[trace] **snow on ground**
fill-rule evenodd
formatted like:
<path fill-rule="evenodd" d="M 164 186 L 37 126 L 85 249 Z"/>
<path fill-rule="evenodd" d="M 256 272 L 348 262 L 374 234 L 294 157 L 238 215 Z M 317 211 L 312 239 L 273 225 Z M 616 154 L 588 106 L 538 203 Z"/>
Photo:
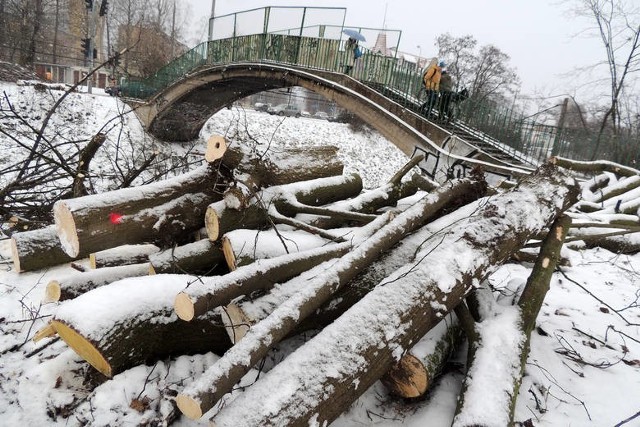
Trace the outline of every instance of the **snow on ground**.
<path fill-rule="evenodd" d="M 640 412 L 640 256 L 619 256 L 600 249 L 578 249 L 564 249 L 563 254 L 572 264 L 555 274 L 532 338 L 532 349 L 517 404 L 516 420 L 523 422 L 530 419 L 535 426 L 612 426 Z M 219 357 L 214 355 L 185 356 L 148 366 L 135 367 L 96 387 L 92 370 L 61 341 L 44 340 L 36 344 L 29 340 L 56 309 L 56 304 L 40 304 L 48 281 L 72 270 L 67 265 L 33 273 L 17 274 L 11 270 L 7 240 L 0 240 L 0 418 L 0 425 L 66 425 L 112 426 L 150 423 L 160 414 L 168 414 L 167 397 L 180 391 Z M 99 171 L 111 169 L 110 151 L 119 139 L 130 146 L 129 152 L 134 156 L 136 143 L 143 142 L 178 157 L 187 152 L 203 152 L 206 139 L 212 134 L 223 134 L 233 141 L 247 140 L 247 132 L 261 150 L 329 144 L 338 145 L 346 173 L 357 171 L 362 175 L 366 188 L 372 188 L 385 182 L 407 160 L 400 152 L 375 132 L 353 133 L 348 125 L 304 118 L 281 118 L 236 107 L 217 113 L 205 126 L 196 145 L 155 143 L 145 136 L 135 118 L 127 115 L 122 127 L 114 128 L 94 167 Z M 463 376 L 460 366 L 465 359 L 462 353 L 426 398 L 404 402 L 389 397 L 378 381 L 350 409 L 331 425 L 340 427 L 367 426 L 448 426 L 452 420 Z M 119 101 L 96 90 L 94 94 L 74 93 L 51 123 L 57 132 L 86 140 L 124 107 Z M 31 87 L 0 83 L 0 87 L 19 111 L 37 125 L 53 101 L 52 97 Z M 508 264 L 498 269 L 489 281 L 507 293 L 526 281 L 531 264 Z M 1 164 L 21 154 L 14 143 L 0 135 Z M 288 341 L 272 353 L 275 360 L 290 352 Z M 182 418 L 175 424 L 181 426 L 206 425 L 206 421 L 192 421 Z M 623 424 L 627 426 L 640 425 L 640 417 Z M 244 378 L 248 382 L 256 376 L 254 371 Z M 109 188 L 106 178 L 98 188 Z M 10 176 L 0 176 L 0 185 Z"/>

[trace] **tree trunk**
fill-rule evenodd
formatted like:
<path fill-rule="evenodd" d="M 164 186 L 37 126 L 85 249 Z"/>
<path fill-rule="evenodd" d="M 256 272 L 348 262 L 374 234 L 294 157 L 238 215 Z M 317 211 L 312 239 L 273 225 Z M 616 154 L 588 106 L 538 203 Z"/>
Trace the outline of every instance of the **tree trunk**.
<path fill-rule="evenodd" d="M 636 232 L 621 236 L 602 237 L 600 236 L 594 236 L 591 238 L 585 238 L 584 242 L 587 248 L 600 247 L 617 254 L 635 254 L 640 252 L 640 233 Z"/>
<path fill-rule="evenodd" d="M 597 173 L 607 171 L 619 176 L 630 176 L 639 175 L 640 171 L 633 168 L 608 161 L 580 161 L 559 157 L 553 157 L 550 161 L 556 165 L 573 171 Z"/>
<path fill-rule="evenodd" d="M 254 182 L 259 183 L 259 188 L 282 185 L 319 178 L 323 178 L 342 175 L 344 166 L 337 156 L 338 147 L 332 146 L 315 146 L 317 147 L 289 148 L 284 151 L 269 151 L 265 155 L 250 161 L 248 165 L 244 163 L 237 168 L 251 175 Z"/>
<path fill-rule="evenodd" d="M 404 398 L 414 398 L 423 396 L 430 387 L 435 379 L 443 370 L 450 357 L 454 352 L 462 336 L 462 331 L 455 316 L 450 314 L 433 328 L 382 377 L 381 381 L 392 395 Z"/>
<path fill-rule="evenodd" d="M 12 257 L 15 271 L 20 272 L 32 271 L 50 267 L 66 263 L 71 262 L 85 255 L 81 253 L 74 257 L 69 256 L 63 249 L 59 240 L 54 225 L 40 229 L 32 230 L 13 234 L 11 238 Z"/>
<path fill-rule="evenodd" d="M 637 175 L 629 177 L 626 177 L 617 182 L 614 186 L 606 187 L 600 191 L 599 195 L 590 200 L 591 202 L 596 203 L 602 203 L 607 200 L 623 195 L 623 194 L 640 187 L 640 176 Z"/>
<path fill-rule="evenodd" d="M 192 172 L 167 180 L 134 188 L 125 189 L 56 202 L 53 209 L 57 232 L 65 252 L 71 256 L 76 256 L 81 252 L 94 252 L 122 245 L 169 238 L 202 228 L 205 208 L 220 196 L 225 180 L 213 167 L 202 167 Z"/>
<path fill-rule="evenodd" d="M 236 273 L 199 284 L 194 284 L 177 296 L 175 306 L 176 312 L 181 319 L 188 320 L 216 307 L 229 304 L 233 299 L 260 289 L 268 289 L 275 283 L 281 283 L 325 261 L 342 256 L 353 248 L 351 243 L 342 243 L 312 251 L 307 254 L 290 254 L 270 260 L 259 261 L 243 268 Z M 443 207 L 450 207 L 453 200 L 472 200 L 485 193 L 486 189 L 484 182 L 480 183 L 464 180 L 457 183 L 442 187 L 432 195 L 426 196 L 425 200 L 431 203 L 426 208 L 426 221 L 439 216 Z M 361 295 L 348 299 L 344 298 L 345 304 L 353 304 Z M 369 225 L 375 227 L 375 221 Z M 329 318 L 334 314 L 328 313 Z M 356 294 L 360 291 L 356 288 Z"/>
<path fill-rule="evenodd" d="M 140 245 L 125 245 L 90 254 L 89 256 L 90 266 L 93 269 L 108 267 L 122 266 L 127 265 L 145 263 L 149 261 L 149 256 L 160 251 L 157 246 L 149 244 L 142 244 Z"/>
<path fill-rule="evenodd" d="M 482 319 L 481 327 L 476 327 L 475 339 L 470 340 L 471 354 L 467 377 L 458 404 L 458 409 L 452 425 L 457 427 L 513 425 L 513 419 L 518 392 L 524 372 L 529 351 L 531 333 L 535 327 L 537 317 L 549 288 L 549 284 L 557 263 L 564 240 L 572 220 L 567 216 L 561 216 L 553 224 L 543 243 L 540 253 L 518 302 L 518 307 L 498 307 L 490 292 L 484 304 L 495 307 L 483 311 L 495 314 L 492 319 Z M 480 398 L 490 394 L 495 397 L 491 399 L 486 399 L 481 408 L 477 403 Z M 499 358 L 492 357 L 496 346 L 500 346 L 503 355 Z M 484 375 L 480 373 L 494 371 L 496 375 Z M 505 336 L 500 336 L 503 331 Z"/>
<path fill-rule="evenodd" d="M 379 257 L 384 252 L 392 247 L 408 234 L 417 229 L 430 219 L 453 198 L 471 191 L 477 186 L 484 188 L 486 184 L 465 180 L 461 180 L 439 188 L 434 194 L 428 195 L 406 211 L 399 215 L 359 246 L 340 259 L 325 273 L 305 282 L 305 286 L 260 323 L 260 328 L 252 328 L 243 340 L 238 343 L 215 365 L 211 369 L 217 371 L 196 381 L 181 394 L 177 398 L 179 408 L 190 418 L 199 418 L 236 384 L 252 365 L 265 356 L 270 347 L 291 333 L 298 323 L 313 313 L 331 298 L 333 294 Z M 242 366 L 236 365 L 232 359 L 238 356 L 249 362 Z M 250 334 L 252 339 L 247 339 Z"/>
<path fill-rule="evenodd" d="M 416 256 L 416 262 L 397 272 L 387 285 L 377 287 L 337 321 L 330 325 L 222 410 L 213 421 L 218 426 L 267 425 L 305 425 L 310 419 L 319 424 L 330 423 L 390 368 L 400 354 L 432 328 L 458 303 L 477 281 L 487 276 L 495 266 L 510 256 L 533 234 L 537 233 L 578 198 L 579 187 L 547 165 L 540 173 L 520 183 L 518 190 L 494 196 L 473 216 L 462 219 L 438 238 L 427 243 Z M 295 325 L 296 320 L 313 312 L 314 304 L 308 304 L 326 291 L 326 286 L 320 277 L 317 283 L 311 283 L 280 307 L 230 350 L 198 380 L 184 390 L 177 399 L 180 410 L 192 417 L 207 409 L 235 383 L 235 377 L 245 371 L 233 361 L 242 359 L 249 367 L 259 359 L 270 342 L 276 342 Z M 425 206 L 419 202 L 369 240 L 366 246 L 378 248 L 377 239 L 386 241 L 410 218 L 419 221 Z M 333 267 L 331 275 L 341 280 L 352 268 L 353 260 L 363 258 L 363 251 L 355 250 Z M 266 389 L 274 389 L 273 379 L 286 386 L 287 393 L 263 394 Z M 333 368 L 322 372 L 301 366 L 327 365 Z M 259 402 L 255 400 L 258 393 L 262 396 Z"/>
<path fill-rule="evenodd" d="M 271 259 L 260 260 L 218 278 L 204 279 L 201 285 L 194 283 L 188 288 L 181 291 L 175 298 L 175 311 L 179 318 L 188 321 L 218 307 L 229 304 L 231 300 L 239 296 L 249 294 L 254 291 L 262 289 L 268 289 L 276 283 L 288 280 L 326 261 L 344 255 L 353 247 L 348 243 L 341 243 L 318 249 L 301 253 L 294 253 Z"/>
<path fill-rule="evenodd" d="M 199 279 L 195 276 L 179 275 L 163 275 L 129 279 L 98 288 L 60 306 L 51 323 L 58 335 L 82 357 L 104 375 L 110 378 L 123 371 L 137 365 L 173 355 L 204 353 L 210 351 L 222 355 L 231 345 L 218 313 L 212 313 L 189 322 L 177 319 L 172 309 L 173 297 L 180 289 Z"/>
<path fill-rule="evenodd" d="M 222 248 L 229 270 L 234 271 L 239 267 L 250 264 L 259 259 L 266 259 L 273 258 L 287 254 L 300 252 L 321 247 L 331 242 L 326 239 L 303 231 L 280 231 L 273 229 L 262 231 L 239 229 L 225 234 L 222 240 Z"/>
<path fill-rule="evenodd" d="M 228 272 L 222 250 L 218 244 L 205 239 L 173 248 L 154 254 L 149 257 L 149 261 L 154 274 L 171 273 L 176 273 L 206 275 L 212 275 L 218 273 L 223 274 Z"/>
<path fill-rule="evenodd" d="M 309 181 L 298 182 L 266 189 L 245 209 L 241 211 L 228 207 L 224 201 L 211 204 L 207 209 L 205 216 L 205 223 L 209 239 L 214 241 L 224 234 L 235 229 L 250 229 L 263 228 L 270 224 L 270 219 L 268 213 L 268 207 L 279 201 L 284 202 L 288 198 L 295 198 L 298 202 L 314 206 L 319 206 L 358 195 L 362 190 L 362 182 L 360 177 L 356 174 L 344 176 L 325 178 Z M 289 216 L 295 215 L 295 211 L 288 210 L 283 202 L 284 209 L 281 214 Z"/>
<path fill-rule="evenodd" d="M 99 269 L 86 272 L 76 272 L 64 278 L 50 281 L 47 286 L 45 292 L 45 302 L 50 302 L 61 301 L 75 298 L 91 290 L 125 278 L 149 275 L 150 269 L 150 265 L 146 263 L 144 264 L 138 264 L 109 267 Z"/>

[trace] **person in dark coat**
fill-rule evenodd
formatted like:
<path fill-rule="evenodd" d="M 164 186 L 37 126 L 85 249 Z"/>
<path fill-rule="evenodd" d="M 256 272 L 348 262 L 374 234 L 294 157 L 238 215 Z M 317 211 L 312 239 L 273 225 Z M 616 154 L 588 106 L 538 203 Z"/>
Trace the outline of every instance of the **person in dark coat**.
<path fill-rule="evenodd" d="M 438 115 L 439 119 L 444 120 L 451 118 L 449 107 L 450 109 L 450 104 L 453 93 L 453 80 L 450 74 L 445 70 L 442 73 L 440 81 L 440 101 L 438 111 Z"/>

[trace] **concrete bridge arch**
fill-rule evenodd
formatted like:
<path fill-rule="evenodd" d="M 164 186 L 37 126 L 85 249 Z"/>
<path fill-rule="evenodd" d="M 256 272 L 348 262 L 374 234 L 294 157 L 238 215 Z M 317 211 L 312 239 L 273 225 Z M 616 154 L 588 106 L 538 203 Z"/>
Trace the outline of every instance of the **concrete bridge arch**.
<path fill-rule="evenodd" d="M 440 144 L 449 134 L 363 84 L 343 74 L 260 63 L 241 63 L 231 65 L 207 67 L 190 74 L 163 91 L 138 108 L 136 112 L 148 132 L 162 140 L 173 141 L 189 141 L 197 138 L 202 127 L 212 115 L 234 101 L 253 94 L 273 89 L 299 86 L 320 94 L 355 114 L 379 132 L 410 157 L 418 146 L 427 149 L 430 141 Z"/>

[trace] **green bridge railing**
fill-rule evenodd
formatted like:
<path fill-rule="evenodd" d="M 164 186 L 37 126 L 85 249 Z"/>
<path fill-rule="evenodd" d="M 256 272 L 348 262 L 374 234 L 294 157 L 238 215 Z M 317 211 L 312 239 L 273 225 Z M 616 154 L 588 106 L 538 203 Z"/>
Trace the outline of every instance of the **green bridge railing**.
<path fill-rule="evenodd" d="M 130 79 L 124 83 L 122 88 L 124 96 L 142 99 L 148 99 L 191 73 L 204 67 L 245 62 L 289 65 L 311 69 L 344 73 L 353 53 L 346 50 L 345 41 L 285 34 L 266 33 L 249 35 L 203 42 L 160 69 L 152 76 L 145 79 Z M 553 154 L 578 160 L 588 160 L 592 154 L 594 133 L 584 130 L 564 129 L 534 122 L 512 109 L 502 108 L 494 103 L 480 102 L 469 99 L 461 103 L 455 120 L 475 132 L 485 141 L 498 147 L 513 157 L 529 165 L 535 165 Z M 356 79 L 411 110 L 418 112 L 422 101 L 422 70 L 414 63 L 376 53 L 363 47 L 363 56 L 356 60 L 349 74 Z M 598 159 L 617 161 L 624 164 L 635 163 L 640 146 L 638 141 L 618 140 L 601 144 L 602 152 Z"/>

